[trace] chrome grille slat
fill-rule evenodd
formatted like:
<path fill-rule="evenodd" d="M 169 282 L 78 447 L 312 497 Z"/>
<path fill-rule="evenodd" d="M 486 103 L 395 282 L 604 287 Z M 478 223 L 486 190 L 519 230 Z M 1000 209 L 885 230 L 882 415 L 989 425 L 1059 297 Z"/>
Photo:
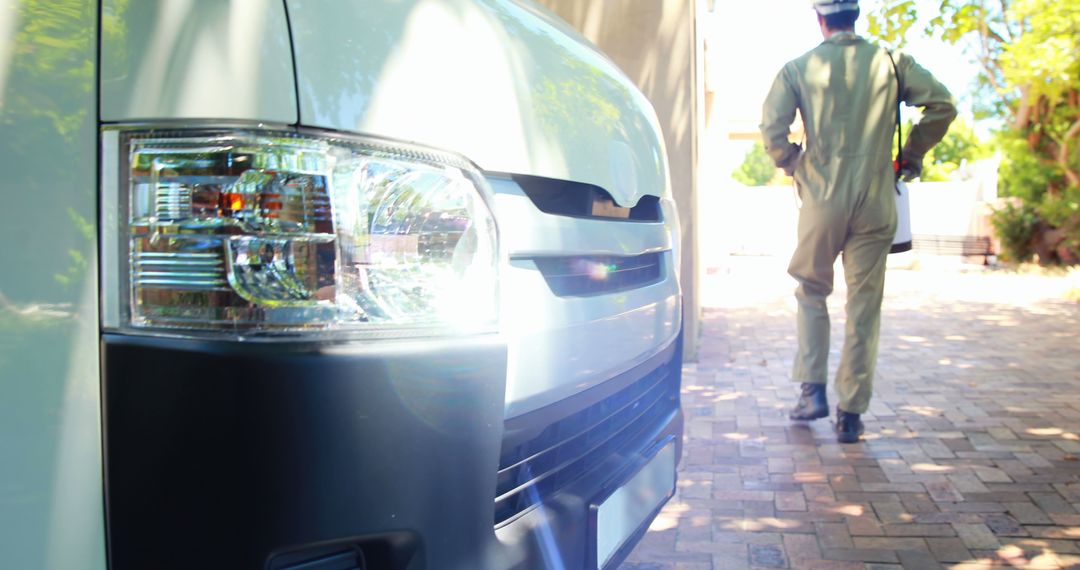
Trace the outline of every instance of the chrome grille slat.
<path fill-rule="evenodd" d="M 150 288 L 177 288 L 193 290 L 228 290 L 228 283 L 223 255 L 219 253 L 173 252 L 137 252 L 132 255 L 132 276 L 140 286 Z"/>
<path fill-rule="evenodd" d="M 677 411 L 679 375 L 671 372 L 672 362 L 665 362 L 621 390 L 586 408 L 552 423 L 534 437 L 511 448 L 504 448 L 500 458 L 496 489 L 494 522 L 497 527 L 524 513 L 582 477 L 588 475 L 612 456 L 643 443 L 639 442 Z"/>
<path fill-rule="evenodd" d="M 587 256 L 537 257 L 532 259 L 555 295 L 562 297 L 573 296 L 588 296 L 615 293 L 643 287 L 659 282 L 663 276 L 662 253 L 655 252 L 632 256 L 591 255 Z"/>
<path fill-rule="evenodd" d="M 643 406 L 639 413 L 629 418 L 621 425 L 622 429 L 614 430 L 601 441 L 594 443 L 592 447 L 569 459 L 563 460 L 559 465 L 544 471 L 542 475 L 534 477 L 525 483 L 496 497 L 496 501 L 500 501 L 525 490 L 529 487 L 537 484 L 550 477 L 555 476 L 566 468 L 589 457 L 594 452 L 602 448 L 607 444 L 613 441 L 627 430 L 634 427 L 635 421 L 646 415 L 658 403 L 663 394 L 659 394 L 656 399 Z M 527 463 L 521 467 L 528 467 Z M 582 434 L 586 437 L 590 434 Z"/>
<path fill-rule="evenodd" d="M 543 457 L 568 445 L 572 445 L 574 441 L 584 438 L 593 430 L 601 428 L 603 423 L 607 422 L 620 413 L 646 400 L 651 396 L 658 397 L 662 396 L 662 392 L 655 389 L 666 379 L 666 375 L 660 375 L 654 383 L 637 398 L 628 402 L 602 419 L 594 422 L 580 433 L 569 436 L 546 448 L 510 465 L 504 467 L 500 466 L 498 473 L 500 477 L 514 469 L 538 460 Z"/>

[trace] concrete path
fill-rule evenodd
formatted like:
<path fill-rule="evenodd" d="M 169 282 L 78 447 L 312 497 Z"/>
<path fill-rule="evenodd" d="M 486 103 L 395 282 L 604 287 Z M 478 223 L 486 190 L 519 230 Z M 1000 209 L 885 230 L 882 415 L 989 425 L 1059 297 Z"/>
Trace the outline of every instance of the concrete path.
<path fill-rule="evenodd" d="M 785 414 L 796 398 L 796 387 L 788 380 L 794 346 L 794 303 L 782 260 L 770 258 L 730 258 L 702 281 L 706 306 L 699 362 L 684 369 L 683 404 L 688 423 L 677 493 L 622 569 L 629 570 L 784 568 L 803 569 L 1080 568 L 1080 305 L 1061 300 L 1064 279 L 1010 274 L 951 263 L 914 270 L 890 270 L 875 398 L 866 420 L 867 434 L 862 444 L 838 445 L 832 431 L 833 417 L 808 424 L 789 423 Z M 843 339 L 843 288 L 831 297 L 833 366 Z"/>

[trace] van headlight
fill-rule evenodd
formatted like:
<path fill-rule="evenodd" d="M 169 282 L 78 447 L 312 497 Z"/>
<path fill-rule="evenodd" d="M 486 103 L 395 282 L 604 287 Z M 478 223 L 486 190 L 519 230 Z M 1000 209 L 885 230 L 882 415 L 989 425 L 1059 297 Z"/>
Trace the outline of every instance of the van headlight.
<path fill-rule="evenodd" d="M 160 329 L 214 330 L 250 334 L 319 330 L 387 334 L 449 330 L 493 330 L 497 322 L 498 245 L 495 221 L 486 201 L 483 179 L 467 161 L 453 155 L 366 140 L 283 131 L 125 131 L 118 134 L 119 270 L 118 288 L 126 295 L 117 303 L 120 327 L 149 330 Z"/>

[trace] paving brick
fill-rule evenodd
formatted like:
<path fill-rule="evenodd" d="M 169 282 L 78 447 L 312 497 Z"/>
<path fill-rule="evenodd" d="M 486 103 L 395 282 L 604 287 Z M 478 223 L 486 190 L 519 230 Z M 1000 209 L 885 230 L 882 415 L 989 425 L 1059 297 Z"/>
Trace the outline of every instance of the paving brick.
<path fill-rule="evenodd" d="M 1033 538 L 1059 539 L 1070 540 L 1080 540 L 1080 527 L 1039 526 L 1024 526 Z"/>
<path fill-rule="evenodd" d="M 885 535 L 893 537 L 948 537 L 957 536 L 955 531 L 950 524 L 888 524 L 884 525 Z"/>
<path fill-rule="evenodd" d="M 933 500 L 939 502 L 956 502 L 963 501 L 964 497 L 955 487 L 951 482 L 939 482 L 937 483 L 929 483 L 925 484 L 925 488 Z"/>
<path fill-rule="evenodd" d="M 1045 539 L 1025 538 L 1006 538 L 1001 538 L 1003 545 L 1009 545 L 1016 546 L 1024 550 L 1030 556 L 1047 550 L 1061 554 L 1080 555 L 1080 541 L 1070 540 Z"/>
<path fill-rule="evenodd" d="M 880 523 L 873 516 L 861 516 L 859 517 L 852 517 L 847 520 L 849 534 L 853 536 L 884 536 L 885 532 Z"/>
<path fill-rule="evenodd" d="M 983 524 L 955 523 L 952 525 L 958 536 L 969 549 L 992 549 L 997 548 L 1001 545 L 997 538 L 987 525 Z"/>
<path fill-rule="evenodd" d="M 927 550 L 927 545 L 926 540 L 922 538 L 894 537 L 852 537 L 855 548 L 860 549 L 901 550 Z"/>
<path fill-rule="evenodd" d="M 1000 469 L 993 467 L 975 466 L 973 470 L 977 478 L 985 483 L 1011 483 L 1013 480 L 1006 472 Z"/>
<path fill-rule="evenodd" d="M 902 566 L 905 570 L 938 570 L 942 568 L 941 564 L 936 560 L 932 553 L 927 551 L 910 550 L 908 551 L 898 551 L 898 556 Z"/>
<path fill-rule="evenodd" d="M 914 520 L 914 516 L 907 512 L 902 503 L 882 502 L 877 502 L 872 504 L 879 520 L 886 525 L 902 523 L 909 523 Z"/>
<path fill-rule="evenodd" d="M 775 507 L 777 511 L 807 511 L 807 506 L 806 499 L 802 492 L 777 492 L 775 496 Z"/>
<path fill-rule="evenodd" d="M 822 503 L 833 503 L 837 500 L 833 490 L 828 484 L 805 484 L 803 487 L 807 501 Z"/>
<path fill-rule="evenodd" d="M 1007 509 L 1005 506 L 999 503 L 971 502 L 961 502 L 959 503 L 944 503 L 940 504 L 940 508 L 944 512 L 973 513 L 1004 513 Z"/>
<path fill-rule="evenodd" d="M 1005 515 L 998 515 L 987 515 L 984 520 L 984 524 L 997 536 L 1027 536 L 1028 532 L 1023 528 L 1017 520 L 1012 517 Z"/>
<path fill-rule="evenodd" d="M 783 548 L 775 545 L 749 545 L 749 552 L 751 566 L 765 568 L 783 568 L 787 567 L 787 560 Z"/>
<path fill-rule="evenodd" d="M 905 510 L 911 514 L 930 513 L 936 513 L 941 511 L 938 504 L 930 500 L 917 499 L 915 500 L 908 499 L 902 501 Z"/>
<path fill-rule="evenodd" d="M 915 515 L 915 522 L 921 524 L 939 524 L 962 523 L 978 523 L 983 522 L 988 515 L 977 513 L 936 512 L 934 513 L 920 513 Z"/>
<path fill-rule="evenodd" d="M 878 467 L 856 467 L 855 470 L 856 476 L 861 483 L 886 483 L 888 480 L 884 472 Z"/>
<path fill-rule="evenodd" d="M 895 552 L 890 550 L 860 549 L 824 549 L 823 556 L 826 560 L 835 561 L 853 561 L 871 563 L 875 562 L 892 563 L 897 563 L 899 559 Z"/>
<path fill-rule="evenodd" d="M 829 475 L 829 486 L 836 492 L 856 492 L 864 490 L 857 477 L 853 474 L 842 474 L 838 475 Z"/>
<path fill-rule="evenodd" d="M 989 490 L 981 479 L 974 475 L 953 475 L 951 474 L 946 477 L 952 484 L 956 491 L 966 496 L 972 493 L 988 493 Z"/>
<path fill-rule="evenodd" d="M 741 557 L 718 555 L 714 555 L 712 560 L 713 570 L 750 570 L 750 563 L 745 551 Z"/>
<path fill-rule="evenodd" d="M 1055 524 L 1063 526 L 1075 526 L 1080 527 L 1080 515 L 1072 514 L 1060 514 L 1054 513 L 1049 515 Z"/>
<path fill-rule="evenodd" d="M 1057 514 L 1077 514 L 1076 509 L 1057 493 L 1028 493 L 1032 500 L 1045 512 L 1050 515 Z"/>
<path fill-rule="evenodd" d="M 928 538 L 926 541 L 930 551 L 937 560 L 941 562 L 962 562 L 971 559 L 971 553 L 961 539 L 957 538 Z"/>
<path fill-rule="evenodd" d="M 784 534 L 782 538 L 785 551 L 793 568 L 800 568 L 805 566 L 809 561 L 816 560 L 820 560 L 822 556 L 816 535 L 790 534 Z"/>
<path fill-rule="evenodd" d="M 919 493 L 929 490 L 920 483 L 863 483 L 861 490 L 868 493 L 901 493 L 905 492 L 914 493 Z"/>
<path fill-rule="evenodd" d="M 816 534 L 822 547 L 827 549 L 836 548 L 854 548 L 853 541 L 846 524 L 830 523 L 815 523 Z"/>

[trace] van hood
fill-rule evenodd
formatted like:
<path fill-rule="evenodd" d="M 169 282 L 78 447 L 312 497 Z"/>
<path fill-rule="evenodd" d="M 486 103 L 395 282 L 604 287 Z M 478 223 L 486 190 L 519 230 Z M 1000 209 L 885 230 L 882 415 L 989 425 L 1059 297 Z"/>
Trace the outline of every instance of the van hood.
<path fill-rule="evenodd" d="M 594 184 L 607 190 L 620 206 L 631 207 L 644 195 L 670 196 L 663 139 L 652 106 L 624 74 L 586 40 L 537 5 L 507 0 L 402 0 L 394 2 L 357 2 L 353 0 L 287 0 L 296 68 L 299 120 L 302 125 L 353 132 L 440 148 L 462 154 L 485 171 L 541 176 Z"/>

